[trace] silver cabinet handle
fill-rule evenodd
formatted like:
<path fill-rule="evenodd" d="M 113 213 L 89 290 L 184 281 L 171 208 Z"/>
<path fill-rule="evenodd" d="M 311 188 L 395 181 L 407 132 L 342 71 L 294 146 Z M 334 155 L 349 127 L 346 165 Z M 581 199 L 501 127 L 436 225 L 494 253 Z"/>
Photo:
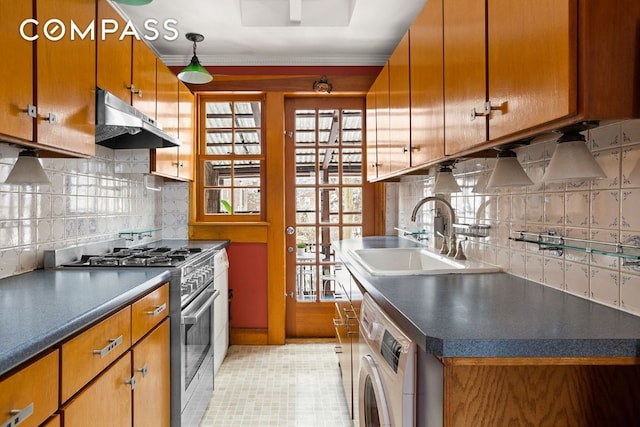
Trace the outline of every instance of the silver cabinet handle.
<path fill-rule="evenodd" d="M 122 335 L 115 339 L 109 339 L 109 344 L 103 348 L 98 350 L 93 350 L 93 354 L 100 355 L 101 358 L 104 358 L 106 356 L 113 350 L 121 344 L 123 343 L 123 337 Z"/>
<path fill-rule="evenodd" d="M 470 113 L 470 121 L 474 121 L 477 117 L 485 117 L 489 115 L 489 112 L 486 111 L 486 106 L 483 106 L 483 111 L 481 112 L 479 112 L 475 109 L 477 108 L 473 108 Z"/>
<path fill-rule="evenodd" d="M 25 111 L 29 117 L 36 118 L 37 118 L 37 108 L 35 105 L 31 104 L 30 103 L 27 107 L 27 111 L 26 109 Z"/>
<path fill-rule="evenodd" d="M 34 403 L 30 403 L 29 405 L 24 408 L 20 410 L 13 410 L 9 411 L 11 418 L 7 421 L 2 424 L 1 427 L 13 427 L 17 426 L 32 415 L 34 411 Z"/>
<path fill-rule="evenodd" d="M 131 390 L 135 390 L 136 385 L 137 383 L 137 379 L 135 375 L 135 373 L 131 378 L 125 381 L 125 384 L 130 385 L 131 389 Z"/>
<path fill-rule="evenodd" d="M 142 368 L 138 368 L 137 371 L 141 373 L 143 378 L 148 374 L 148 366 L 145 362 L 145 364 Z"/>
<path fill-rule="evenodd" d="M 154 310 L 145 312 L 147 315 L 156 316 L 161 313 L 166 309 L 166 303 L 156 307 Z"/>

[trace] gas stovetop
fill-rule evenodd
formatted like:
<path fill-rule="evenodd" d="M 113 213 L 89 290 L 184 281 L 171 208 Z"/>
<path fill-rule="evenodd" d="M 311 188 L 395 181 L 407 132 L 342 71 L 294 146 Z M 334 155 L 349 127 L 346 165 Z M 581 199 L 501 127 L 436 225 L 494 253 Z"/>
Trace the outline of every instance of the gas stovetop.
<path fill-rule="evenodd" d="M 191 257 L 202 252 L 202 248 L 184 247 L 179 248 L 161 247 L 145 247 L 123 248 L 116 247 L 110 252 L 98 254 L 83 254 L 79 260 L 68 263 L 62 264 L 63 267 L 137 267 L 161 267 L 163 266 L 176 267 L 181 265 Z"/>

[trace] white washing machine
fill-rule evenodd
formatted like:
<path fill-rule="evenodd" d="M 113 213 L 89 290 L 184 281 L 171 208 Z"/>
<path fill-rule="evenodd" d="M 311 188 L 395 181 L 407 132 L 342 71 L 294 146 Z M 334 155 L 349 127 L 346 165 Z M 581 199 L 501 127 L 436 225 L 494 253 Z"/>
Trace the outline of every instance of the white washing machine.
<path fill-rule="evenodd" d="M 400 330 L 373 300 L 369 294 L 364 294 L 360 314 L 360 325 L 366 351 L 361 359 L 358 383 L 358 399 L 359 427 L 381 426 L 386 427 L 415 427 L 416 375 L 416 346 L 407 335 Z"/>

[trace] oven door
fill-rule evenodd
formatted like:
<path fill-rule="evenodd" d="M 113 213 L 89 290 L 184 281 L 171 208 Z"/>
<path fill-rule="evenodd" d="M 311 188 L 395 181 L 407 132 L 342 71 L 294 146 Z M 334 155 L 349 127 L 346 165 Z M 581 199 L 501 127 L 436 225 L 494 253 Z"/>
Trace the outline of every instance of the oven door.
<path fill-rule="evenodd" d="M 213 369 L 212 365 L 214 324 L 214 302 L 219 293 L 211 283 L 189 304 L 181 310 L 181 353 L 182 409 L 184 410 L 199 383 L 201 378 L 205 376 L 203 369 Z"/>

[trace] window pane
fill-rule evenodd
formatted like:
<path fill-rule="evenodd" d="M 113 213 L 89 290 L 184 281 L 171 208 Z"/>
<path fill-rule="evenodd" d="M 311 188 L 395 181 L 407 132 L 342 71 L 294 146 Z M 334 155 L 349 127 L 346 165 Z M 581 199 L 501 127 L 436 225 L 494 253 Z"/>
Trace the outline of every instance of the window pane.
<path fill-rule="evenodd" d="M 260 102 L 252 101 L 254 102 L 235 102 L 235 128 L 261 128 L 261 106 Z"/>
<path fill-rule="evenodd" d="M 324 223 L 333 222 L 337 222 L 337 215 L 339 212 L 339 194 L 335 188 L 321 188 L 318 190 L 319 196 L 318 195 L 320 204 L 319 209 L 321 215 L 320 222 Z"/>
<path fill-rule="evenodd" d="M 229 201 L 231 197 L 230 189 L 207 189 L 204 191 L 205 207 L 205 212 L 207 215 L 214 214 L 231 214 L 231 205 Z"/>
<path fill-rule="evenodd" d="M 298 223 L 316 223 L 315 191 L 314 188 L 296 188 L 296 215 Z"/>
<path fill-rule="evenodd" d="M 320 262 L 329 262 L 334 260 L 334 253 L 330 242 L 340 240 L 340 227 L 332 227 L 324 226 L 320 228 L 321 230 L 320 235 L 319 244 Z"/>
<path fill-rule="evenodd" d="M 225 161 L 222 160 L 218 161 L 204 161 L 204 186 L 229 186 L 231 183 L 231 161 Z"/>
<path fill-rule="evenodd" d="M 343 110 L 342 125 L 342 145 L 362 145 L 362 110 Z"/>
<path fill-rule="evenodd" d="M 316 140 L 316 132 L 315 110 L 296 110 L 296 125 L 295 138 L 296 144 L 315 144 Z"/>
<path fill-rule="evenodd" d="M 319 173 L 318 182 L 321 184 L 339 184 L 339 155 L 337 154 L 338 150 L 335 148 L 319 149 Z"/>
<path fill-rule="evenodd" d="M 347 239 L 360 238 L 362 235 L 362 227 L 358 226 L 355 226 L 351 227 L 343 227 L 342 231 L 343 233 L 342 239 Z"/>
<path fill-rule="evenodd" d="M 249 160 L 247 161 L 233 161 L 234 178 L 233 185 L 242 187 L 253 186 L 260 187 L 260 167 L 261 161 L 257 160 Z"/>
<path fill-rule="evenodd" d="M 231 102 L 206 102 L 206 128 L 232 128 L 232 117 Z"/>
<path fill-rule="evenodd" d="M 362 213 L 362 189 L 359 187 L 344 187 L 342 190 L 343 194 L 342 198 L 343 204 L 343 213 Z"/>
<path fill-rule="evenodd" d="M 342 162 L 343 184 L 352 184 L 358 185 L 362 183 L 362 149 L 342 149 Z"/>
<path fill-rule="evenodd" d="M 235 131 L 235 154 L 246 155 L 259 155 L 261 151 L 260 142 L 261 144 L 260 131 L 258 130 L 245 130 L 241 131 Z"/>
<path fill-rule="evenodd" d="M 259 188 L 239 188 L 235 187 L 233 192 L 234 196 L 233 204 L 234 214 L 256 214 L 260 212 L 261 201 Z"/>
<path fill-rule="evenodd" d="M 316 276 L 317 274 L 315 265 L 306 265 L 302 264 L 297 266 L 296 291 L 296 298 L 298 302 L 316 302 Z"/>
<path fill-rule="evenodd" d="M 206 135 L 206 155 L 224 155 L 231 154 L 232 140 L 232 134 L 230 130 L 207 130 Z"/>
<path fill-rule="evenodd" d="M 319 128 L 318 137 L 319 143 L 324 144 L 336 144 L 338 137 L 338 126 L 339 122 L 338 120 L 339 114 L 338 110 L 320 110 L 318 120 L 318 130 Z"/>
<path fill-rule="evenodd" d="M 316 152 L 315 149 L 296 149 L 296 184 L 301 185 L 315 185 Z"/>

